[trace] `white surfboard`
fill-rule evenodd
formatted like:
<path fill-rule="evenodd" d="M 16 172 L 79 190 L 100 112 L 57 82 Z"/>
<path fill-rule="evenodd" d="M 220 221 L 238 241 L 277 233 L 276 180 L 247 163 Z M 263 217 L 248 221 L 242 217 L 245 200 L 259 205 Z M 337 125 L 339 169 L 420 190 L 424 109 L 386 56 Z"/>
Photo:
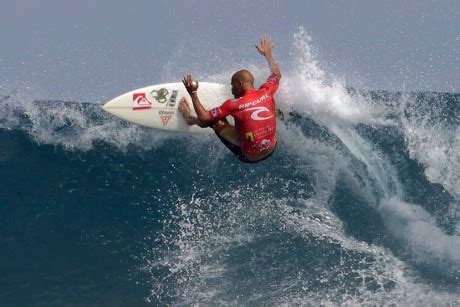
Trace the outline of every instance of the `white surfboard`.
<path fill-rule="evenodd" d="M 155 85 L 135 90 L 121 95 L 108 102 L 102 107 L 105 111 L 132 123 L 144 126 L 168 131 L 198 133 L 213 133 L 213 129 L 207 128 L 203 129 L 195 125 L 191 127 L 187 124 L 178 110 L 179 101 L 182 97 L 186 97 L 192 110 L 192 114 L 195 114 L 190 97 L 182 83 L 169 83 L 165 84 Z M 206 109 L 210 109 L 220 105 L 226 100 L 232 97 L 231 91 L 231 87 L 227 85 L 203 82 L 199 83 L 198 93 L 200 100 Z"/>

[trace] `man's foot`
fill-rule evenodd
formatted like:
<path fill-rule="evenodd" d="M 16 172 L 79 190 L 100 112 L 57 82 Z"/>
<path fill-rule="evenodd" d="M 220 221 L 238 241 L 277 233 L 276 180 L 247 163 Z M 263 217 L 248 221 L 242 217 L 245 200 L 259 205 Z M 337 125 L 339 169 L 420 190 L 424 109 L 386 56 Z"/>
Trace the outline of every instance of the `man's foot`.
<path fill-rule="evenodd" d="M 190 116 L 190 112 L 191 110 L 187 100 L 185 97 L 182 97 L 180 100 L 178 108 L 181 113 L 184 117 L 184 118 Z"/>
<path fill-rule="evenodd" d="M 178 108 L 179 111 L 182 115 L 186 122 L 190 125 L 192 125 L 197 124 L 197 120 L 199 120 L 191 115 L 191 110 L 188 102 L 186 98 L 184 97 L 183 96 L 180 100 Z"/>

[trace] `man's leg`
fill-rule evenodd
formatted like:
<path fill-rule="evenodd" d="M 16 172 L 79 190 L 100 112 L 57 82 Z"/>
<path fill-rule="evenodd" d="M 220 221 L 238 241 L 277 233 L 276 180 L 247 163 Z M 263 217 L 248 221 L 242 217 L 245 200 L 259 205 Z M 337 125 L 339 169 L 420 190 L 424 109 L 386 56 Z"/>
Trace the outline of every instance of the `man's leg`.
<path fill-rule="evenodd" d="M 226 119 L 222 119 L 224 120 L 220 120 L 211 126 L 211 127 L 219 137 L 220 138 L 232 144 L 232 145 L 240 147 L 242 145 L 241 144 L 238 133 L 235 127 L 230 124 Z"/>
<path fill-rule="evenodd" d="M 220 120 L 211 126 L 211 127 L 219 137 L 236 146 L 240 146 L 240 142 L 236 128 L 229 123 L 225 118 L 224 120 Z M 179 103 L 179 107 L 178 108 L 181 113 L 183 117 L 189 125 L 197 125 L 201 126 L 199 119 L 196 117 L 191 115 L 191 110 L 188 102 L 186 98 L 182 97 Z"/>
<path fill-rule="evenodd" d="M 211 127 L 215 132 L 218 137 L 227 148 L 239 159 L 244 162 L 246 162 L 244 157 L 241 152 L 241 143 L 236 128 L 229 123 L 225 118 L 213 124 Z M 203 127 L 200 122 L 198 118 L 191 115 L 191 110 L 189 105 L 187 99 L 183 97 L 180 101 L 179 106 L 179 110 L 188 124 L 191 125 L 198 125 Z"/>

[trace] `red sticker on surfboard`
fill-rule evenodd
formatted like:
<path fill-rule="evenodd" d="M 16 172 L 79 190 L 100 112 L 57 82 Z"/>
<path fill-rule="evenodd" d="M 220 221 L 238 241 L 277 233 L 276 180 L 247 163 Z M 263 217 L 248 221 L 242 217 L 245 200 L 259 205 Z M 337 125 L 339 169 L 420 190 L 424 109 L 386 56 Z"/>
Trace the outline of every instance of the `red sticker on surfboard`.
<path fill-rule="evenodd" d="M 133 93 L 133 102 L 135 105 L 133 108 L 133 110 L 137 110 L 150 109 L 152 106 L 151 102 L 147 100 L 146 95 L 145 93 Z"/>
<path fill-rule="evenodd" d="M 172 117 L 171 115 L 161 115 L 161 119 L 163 124 L 163 126 L 166 126 L 167 125 L 169 121 Z"/>

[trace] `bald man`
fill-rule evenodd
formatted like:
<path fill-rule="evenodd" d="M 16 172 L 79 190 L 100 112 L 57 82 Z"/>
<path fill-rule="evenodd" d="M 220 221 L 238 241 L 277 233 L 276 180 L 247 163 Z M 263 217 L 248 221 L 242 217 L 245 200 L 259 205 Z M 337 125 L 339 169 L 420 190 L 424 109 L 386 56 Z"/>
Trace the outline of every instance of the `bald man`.
<path fill-rule="evenodd" d="M 277 143 L 276 134 L 276 113 L 275 102 L 273 97 L 278 88 L 281 75 L 279 66 L 275 61 L 272 55 L 272 43 L 268 37 L 263 36 L 256 47 L 260 54 L 264 56 L 268 62 L 271 74 L 265 83 L 258 89 L 254 89 L 254 76 L 247 70 L 239 70 L 231 78 L 232 92 L 235 99 L 229 99 L 220 106 L 209 111 L 204 108 L 199 99 L 197 93 L 199 84 L 193 80 L 191 75 L 184 76 L 183 83 L 191 97 L 192 103 L 198 117 L 190 115 L 190 108 L 186 99 L 182 98 L 179 105 L 179 110 L 189 125 L 198 125 L 202 127 L 212 127 L 219 138 L 228 149 L 241 161 L 245 163 L 255 163 L 266 159 L 274 152 Z M 235 126 L 230 125 L 226 119 L 229 114 L 235 118 Z"/>

